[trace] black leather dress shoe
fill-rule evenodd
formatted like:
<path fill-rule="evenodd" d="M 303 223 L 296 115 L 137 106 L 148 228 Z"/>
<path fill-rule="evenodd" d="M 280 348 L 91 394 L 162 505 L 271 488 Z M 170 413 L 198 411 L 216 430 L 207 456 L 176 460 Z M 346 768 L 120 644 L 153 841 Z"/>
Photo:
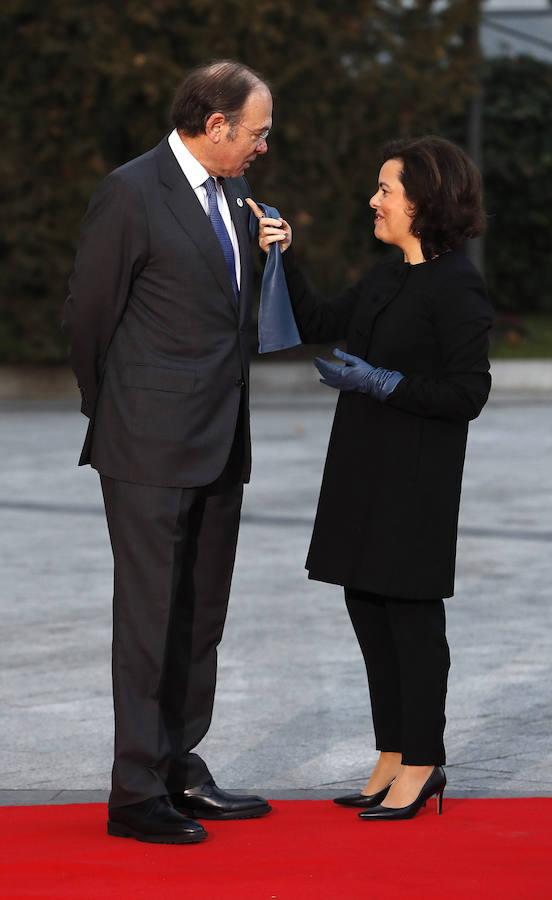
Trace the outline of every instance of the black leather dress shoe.
<path fill-rule="evenodd" d="M 207 837 L 207 833 L 201 825 L 177 812 L 170 802 L 168 796 L 159 796 L 134 804 L 110 809 L 107 829 L 108 835 L 131 838 L 145 842 L 179 844 L 201 842 Z"/>
<path fill-rule="evenodd" d="M 246 819 L 264 816 L 271 811 L 271 806 L 262 797 L 251 795 L 244 795 L 232 794 L 220 789 L 212 779 L 200 786 L 188 789 L 178 793 L 171 793 L 170 798 L 173 805 L 178 811 L 193 818 L 215 820 Z"/>
<path fill-rule="evenodd" d="M 361 793 L 351 793 L 335 798 L 333 802 L 342 806 L 357 808 L 369 808 L 380 804 L 387 794 L 391 786 L 392 782 L 389 785 L 374 794 L 368 795 Z"/>

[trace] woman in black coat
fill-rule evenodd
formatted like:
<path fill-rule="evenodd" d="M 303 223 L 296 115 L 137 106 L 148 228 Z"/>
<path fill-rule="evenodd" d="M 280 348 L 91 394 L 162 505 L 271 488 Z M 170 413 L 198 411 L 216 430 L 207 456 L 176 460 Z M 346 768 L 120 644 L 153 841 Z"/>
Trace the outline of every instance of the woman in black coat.
<path fill-rule="evenodd" d="M 266 252 L 273 241 L 279 241 L 295 316 L 303 341 L 314 343 L 347 339 L 347 353 L 333 351 L 346 365 L 316 360 L 324 384 L 340 390 L 307 565 L 310 579 L 344 585 L 347 607 L 366 663 L 377 748 L 381 754 L 363 792 L 335 799 L 340 804 L 362 808 L 361 819 L 395 819 L 412 817 L 430 796 L 437 795 L 439 812 L 445 783 L 443 738 L 449 657 L 443 599 L 453 595 L 459 499 L 469 421 L 480 414 L 490 391 L 488 338 L 493 315 L 481 276 L 461 250 L 465 240 L 482 232 L 484 225 L 479 171 L 459 147 L 435 136 L 392 143 L 385 150 L 377 191 L 369 202 L 375 214 L 375 237 L 402 250 L 402 259 L 379 263 L 356 285 L 329 302 L 320 300 L 311 290 L 289 250 L 291 229 L 286 221 L 260 218 L 260 245 Z"/>

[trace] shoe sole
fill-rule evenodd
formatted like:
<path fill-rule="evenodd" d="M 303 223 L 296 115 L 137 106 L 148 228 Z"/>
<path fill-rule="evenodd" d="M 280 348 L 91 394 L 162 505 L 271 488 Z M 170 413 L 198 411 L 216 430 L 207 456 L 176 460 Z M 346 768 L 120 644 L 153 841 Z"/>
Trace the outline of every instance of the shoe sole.
<path fill-rule="evenodd" d="M 383 816 L 381 817 L 363 817 L 361 813 L 358 818 L 362 821 L 366 821 L 370 819 L 374 821 L 408 821 L 414 818 L 419 810 L 408 815 L 387 818 Z M 421 809 L 426 807 L 427 801 L 424 801 L 420 808 Z"/>
<path fill-rule="evenodd" d="M 339 801 L 334 799 L 332 802 L 339 807 L 343 808 L 352 809 L 356 808 L 361 810 L 369 808 L 378 804 L 374 802 L 345 802 Z"/>
<path fill-rule="evenodd" d="M 204 841 L 208 836 L 206 832 L 203 834 L 146 834 L 135 831 L 123 825 L 107 821 L 107 833 L 111 836 L 123 838 L 131 838 L 143 842 L 154 843 L 177 844 L 198 843 Z"/>
<path fill-rule="evenodd" d="M 212 814 L 208 812 L 196 809 L 191 809 L 180 807 L 175 807 L 179 812 L 187 817 L 198 820 L 220 821 L 231 820 L 237 820 L 252 819 L 262 817 L 266 815 L 272 811 L 272 807 L 268 806 L 257 810 L 253 809 L 240 812 L 228 812 Z"/>

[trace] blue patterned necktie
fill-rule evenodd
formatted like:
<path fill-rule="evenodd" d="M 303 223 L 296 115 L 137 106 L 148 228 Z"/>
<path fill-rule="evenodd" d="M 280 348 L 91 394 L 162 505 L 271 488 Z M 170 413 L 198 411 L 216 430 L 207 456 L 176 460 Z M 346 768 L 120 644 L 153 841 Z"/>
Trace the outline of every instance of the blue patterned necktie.
<path fill-rule="evenodd" d="M 228 269 L 234 294 L 237 302 L 239 294 L 236 276 L 234 251 L 232 245 L 227 229 L 223 220 L 218 206 L 217 197 L 217 188 L 213 177 L 209 177 L 203 184 L 206 190 L 208 202 L 209 216 L 213 228 L 221 246 L 226 264 Z"/>

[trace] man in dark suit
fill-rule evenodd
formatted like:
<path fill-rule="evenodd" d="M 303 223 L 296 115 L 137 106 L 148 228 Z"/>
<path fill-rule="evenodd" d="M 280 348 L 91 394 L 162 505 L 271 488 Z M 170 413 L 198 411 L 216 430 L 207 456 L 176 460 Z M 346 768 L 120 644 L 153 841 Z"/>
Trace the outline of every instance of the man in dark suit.
<path fill-rule="evenodd" d="M 111 173 L 96 190 L 84 220 L 63 323 L 71 343 L 71 359 L 82 395 L 82 411 L 91 419 L 79 464 L 90 464 L 99 471 L 114 559 L 113 681 L 115 716 L 115 755 L 109 809 L 108 833 L 155 842 L 186 843 L 207 837 L 197 818 L 226 819 L 258 817 L 271 810 L 261 797 L 231 795 L 217 787 L 204 761 L 191 751 L 208 732 L 214 699 L 217 651 L 224 625 L 234 561 L 244 483 L 250 478 L 250 445 L 248 398 L 249 342 L 252 278 L 245 169 L 268 149 L 266 141 L 272 120 L 272 97 L 263 79 L 245 66 L 223 60 L 192 71 L 177 91 L 172 110 L 174 129 L 157 147 Z"/>

